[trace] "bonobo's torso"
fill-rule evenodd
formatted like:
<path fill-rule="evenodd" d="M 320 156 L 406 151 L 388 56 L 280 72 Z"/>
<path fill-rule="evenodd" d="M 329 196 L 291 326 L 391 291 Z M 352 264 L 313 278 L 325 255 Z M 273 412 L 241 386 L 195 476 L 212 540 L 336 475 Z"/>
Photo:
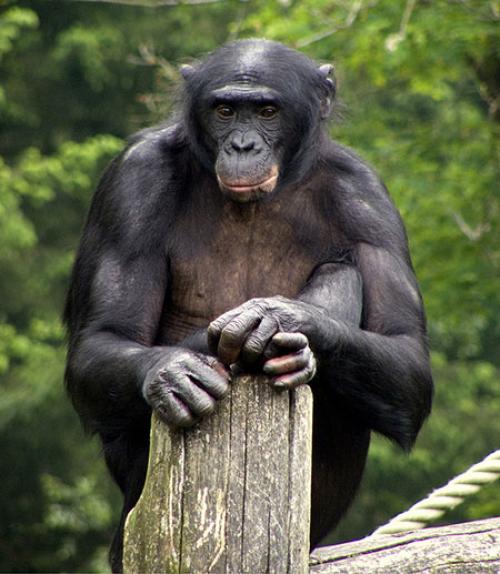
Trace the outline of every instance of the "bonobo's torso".
<path fill-rule="evenodd" d="M 347 247 L 345 238 L 334 221 L 325 221 L 310 195 L 312 190 L 304 186 L 298 193 L 282 193 L 276 200 L 242 205 L 226 201 L 215 229 L 208 230 L 192 219 L 193 213 L 186 218 L 179 218 L 176 223 L 177 242 L 169 248 L 170 279 L 157 343 L 175 344 L 197 329 L 208 325 L 211 320 L 251 298 L 281 295 L 294 298 L 301 291 L 315 267 L 333 257 L 336 246 L 340 252 Z M 312 539 L 316 542 L 336 523 L 351 501 L 360 479 L 369 442 L 369 431 L 363 426 L 358 425 L 341 406 L 332 403 L 325 385 L 315 385 L 315 394 L 314 489 L 320 495 L 313 497 L 314 517 L 312 528 Z M 325 404 L 330 411 L 326 414 L 320 414 Z M 328 510 L 323 507 L 326 499 L 330 501 Z M 202 218 L 203 210 L 199 209 L 196 214 Z M 345 444 L 357 446 L 345 450 Z M 349 472 L 338 472 L 347 468 Z"/>
<path fill-rule="evenodd" d="M 251 298 L 278 295 L 294 298 L 300 292 L 314 268 L 321 262 L 326 234 L 331 235 L 315 212 L 306 188 L 296 192 L 283 193 L 270 201 L 239 204 L 229 200 L 224 201 L 216 225 L 211 229 L 204 228 L 202 222 L 197 223 L 192 220 L 193 215 L 177 218 L 175 229 L 176 243 L 168 249 L 171 282 L 168 289 L 157 343 L 174 344 L 198 328 L 207 326 L 210 321 L 226 311 L 237 306 Z M 313 227 L 314 237 L 305 244 L 300 238 L 300 226 Z"/>

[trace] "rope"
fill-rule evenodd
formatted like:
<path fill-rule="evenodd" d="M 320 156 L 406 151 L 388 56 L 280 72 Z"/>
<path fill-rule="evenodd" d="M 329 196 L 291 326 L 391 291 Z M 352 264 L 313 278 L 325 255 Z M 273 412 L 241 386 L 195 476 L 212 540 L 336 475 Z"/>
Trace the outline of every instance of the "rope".
<path fill-rule="evenodd" d="M 431 522 L 439 518 L 448 510 L 452 509 L 461 503 L 466 497 L 479 491 L 484 485 L 494 482 L 500 475 L 500 450 L 496 450 L 479 463 L 475 464 L 466 471 L 454 478 L 446 485 L 433 491 L 424 499 L 418 502 L 408 510 L 396 516 L 386 524 L 375 530 L 371 536 L 383 534 L 392 534 L 421 529 Z"/>

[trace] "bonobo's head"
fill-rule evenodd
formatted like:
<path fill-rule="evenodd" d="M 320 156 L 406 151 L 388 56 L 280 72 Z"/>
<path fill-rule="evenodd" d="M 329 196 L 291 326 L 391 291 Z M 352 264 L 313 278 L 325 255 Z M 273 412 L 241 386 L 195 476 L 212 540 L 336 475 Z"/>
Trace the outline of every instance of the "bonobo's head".
<path fill-rule="evenodd" d="M 195 67 L 185 66 L 181 70 L 185 79 L 184 120 L 187 126 L 189 141 L 201 162 L 215 173 L 221 190 L 236 201 L 245 202 L 268 196 L 279 186 L 296 181 L 308 171 L 317 155 L 317 145 L 323 122 L 329 115 L 335 92 L 334 82 L 330 75 L 332 67 L 328 65 L 318 66 L 304 55 L 278 43 L 262 40 L 244 40 L 223 46 Z"/>

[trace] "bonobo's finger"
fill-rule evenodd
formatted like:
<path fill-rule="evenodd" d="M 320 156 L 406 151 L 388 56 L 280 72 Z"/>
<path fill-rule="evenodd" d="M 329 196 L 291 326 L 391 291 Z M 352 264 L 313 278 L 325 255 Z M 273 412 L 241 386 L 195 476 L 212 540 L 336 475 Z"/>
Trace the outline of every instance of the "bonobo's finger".
<path fill-rule="evenodd" d="M 243 345 L 240 356 L 240 361 L 244 364 L 254 364 L 263 357 L 263 353 L 271 338 L 277 331 L 279 326 L 276 320 L 271 317 L 265 316 L 260 323 L 249 335 Z"/>
<path fill-rule="evenodd" d="M 312 380 L 316 373 L 317 365 L 316 360 L 312 351 L 309 356 L 309 360 L 306 367 L 300 370 L 275 377 L 272 381 L 273 386 L 277 388 L 293 388 L 299 385 L 307 383 Z"/>
<path fill-rule="evenodd" d="M 260 317 L 258 313 L 250 310 L 238 316 L 228 323 L 223 329 L 220 336 L 217 352 L 218 358 L 225 364 L 229 365 L 237 361 L 244 343 L 250 333 L 260 321 Z"/>
<path fill-rule="evenodd" d="M 209 324 L 207 331 L 208 345 L 211 352 L 217 354 L 220 336 L 225 326 L 236 317 L 242 313 L 242 309 L 240 305 L 239 307 L 228 311 L 220 316 Z"/>
<path fill-rule="evenodd" d="M 277 357 L 278 356 L 283 355 L 283 350 L 299 350 L 308 346 L 308 340 L 306 336 L 299 332 L 287 333 L 289 332 L 278 332 L 273 337 L 266 348 L 264 355 L 267 358 Z"/>
<path fill-rule="evenodd" d="M 190 377 L 185 377 L 182 383 L 177 386 L 175 390 L 175 395 L 180 399 L 193 415 L 201 417 L 208 414 L 215 409 L 216 401 L 211 395 L 198 385 L 196 381 L 190 380 Z"/>
<path fill-rule="evenodd" d="M 173 391 L 165 391 L 162 402 L 155 406 L 155 409 L 161 419 L 170 426 L 175 427 L 187 427 L 192 426 L 197 421 L 189 409 Z"/>
<path fill-rule="evenodd" d="M 269 360 L 264 364 L 263 371 L 267 374 L 272 376 L 304 370 L 312 359 L 312 352 L 309 347 L 307 347 L 295 353 L 273 358 Z"/>
<path fill-rule="evenodd" d="M 214 358 L 206 356 L 195 357 L 195 362 L 188 366 L 188 372 L 189 378 L 196 381 L 196 384 L 209 394 L 216 399 L 220 399 L 227 394 L 229 387 L 229 374 L 222 364 Z"/>
<path fill-rule="evenodd" d="M 309 369 L 304 369 L 296 372 L 283 375 L 275 379 L 273 379 L 272 384 L 275 388 L 284 389 L 291 389 L 296 387 L 300 385 L 308 383 L 312 377 L 310 374 Z"/>

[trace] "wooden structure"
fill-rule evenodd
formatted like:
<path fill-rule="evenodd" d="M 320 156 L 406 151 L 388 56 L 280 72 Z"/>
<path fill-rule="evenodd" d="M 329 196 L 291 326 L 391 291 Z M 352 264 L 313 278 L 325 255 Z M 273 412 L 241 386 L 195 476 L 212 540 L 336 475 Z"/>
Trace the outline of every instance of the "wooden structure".
<path fill-rule="evenodd" d="M 190 572 L 199 573 L 306 574 L 309 569 L 309 538 L 312 408 L 312 396 L 308 385 L 289 391 L 278 391 L 270 387 L 264 378 L 241 377 L 232 383 L 230 393 L 219 405 L 217 411 L 194 427 L 184 431 L 172 431 L 153 416 L 148 474 L 140 500 L 127 519 L 125 535 L 124 570 L 128 574 L 159 572 L 167 574 Z"/>
<path fill-rule="evenodd" d="M 322 548 L 314 551 L 311 557 L 311 574 L 440 574 L 498 574 L 500 570 L 500 518 L 483 520 L 448 526 L 431 528 L 398 534 L 372 536 L 358 541 Z"/>

